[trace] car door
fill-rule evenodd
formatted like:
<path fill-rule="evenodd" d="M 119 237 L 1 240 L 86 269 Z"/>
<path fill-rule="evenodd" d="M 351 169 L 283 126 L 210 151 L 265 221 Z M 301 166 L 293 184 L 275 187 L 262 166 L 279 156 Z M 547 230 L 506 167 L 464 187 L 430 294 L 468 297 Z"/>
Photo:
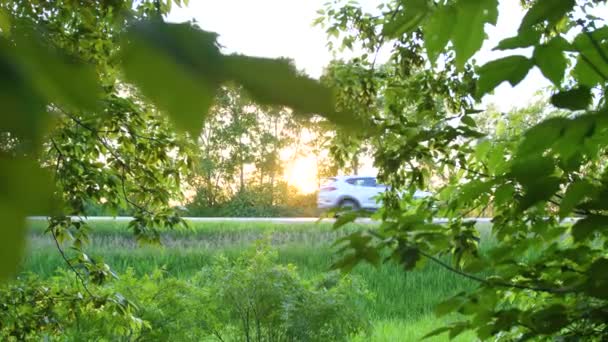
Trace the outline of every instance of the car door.
<path fill-rule="evenodd" d="M 376 197 L 382 192 L 382 189 L 378 188 L 374 177 L 363 177 L 358 180 L 357 184 L 359 185 L 360 199 L 363 208 L 374 209 L 379 208 Z"/>
<path fill-rule="evenodd" d="M 376 178 L 372 177 L 364 178 L 364 186 L 366 189 L 367 199 L 367 203 L 366 207 L 376 209 L 381 206 L 379 195 L 385 191 L 386 191 L 386 187 L 382 184 L 378 184 Z"/>

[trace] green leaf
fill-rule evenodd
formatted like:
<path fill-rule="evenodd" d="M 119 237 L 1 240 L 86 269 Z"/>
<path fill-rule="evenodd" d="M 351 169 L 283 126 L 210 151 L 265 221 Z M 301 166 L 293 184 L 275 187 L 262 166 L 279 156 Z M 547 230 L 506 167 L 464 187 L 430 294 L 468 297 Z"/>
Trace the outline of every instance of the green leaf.
<path fill-rule="evenodd" d="M 430 16 L 423 27 L 424 39 L 425 46 L 430 62 L 434 63 L 439 55 L 445 48 L 450 39 L 456 23 L 456 9 L 452 6 L 444 5 L 435 10 Z"/>
<path fill-rule="evenodd" d="M 551 104 L 558 108 L 562 108 L 572 110 L 582 110 L 586 109 L 591 105 L 592 99 L 592 95 L 591 91 L 588 87 L 584 86 L 580 86 L 566 91 L 562 91 L 556 94 L 551 97 Z"/>
<path fill-rule="evenodd" d="M 46 47 L 39 35 L 33 31 L 26 30 L 10 37 L 14 40 L 14 47 L 9 50 L 13 60 L 17 62 L 22 73 L 47 100 L 55 104 L 69 106 L 69 110 L 88 111 L 96 111 L 99 107 L 102 89 L 97 83 L 97 76 L 93 67 L 80 63 Z"/>
<path fill-rule="evenodd" d="M 473 180 L 465 184 L 461 187 L 460 192 L 459 201 L 466 203 L 473 201 L 486 194 L 489 194 L 492 187 L 494 183 L 493 181 L 488 181 L 486 182 L 478 180 Z"/>
<path fill-rule="evenodd" d="M 604 82 L 604 78 L 603 74 L 600 69 L 591 64 L 588 60 L 586 60 L 579 55 L 576 65 L 573 70 L 572 73 L 574 77 L 579 83 L 588 87 L 593 87 Z"/>
<path fill-rule="evenodd" d="M 0 283 L 16 273 L 24 255 L 26 238 L 26 228 L 25 215 L 16 210 L 11 204 L 0 201 L 0 218 L 2 221 L 2 239 L 0 239 Z"/>
<path fill-rule="evenodd" d="M 341 213 L 336 220 L 333 225 L 333 229 L 337 229 L 349 223 L 353 222 L 359 217 L 359 213 L 355 211 L 349 211 L 347 212 Z"/>
<path fill-rule="evenodd" d="M 0 201 L 0 220 L 2 220 L 2 239 L 0 239 L 0 281 L 15 274 L 24 254 L 26 234 L 26 227 L 25 216 L 30 215 L 50 215 L 53 204 L 52 196 L 52 181 L 46 172 L 42 171 L 35 161 L 25 159 L 1 158 L 0 163 Z"/>
<path fill-rule="evenodd" d="M 428 1 L 424 0 L 410 0 L 405 3 L 405 8 L 400 11 L 395 17 L 384 25 L 382 32 L 384 36 L 395 38 L 401 37 L 404 34 L 409 32 L 418 27 L 420 23 L 426 16 L 429 10 Z"/>
<path fill-rule="evenodd" d="M 169 24 L 154 22 L 141 22 L 129 30 L 121 48 L 123 55 L 123 66 L 127 80 L 138 86 L 144 95 L 154 101 L 160 109 L 168 112 L 176 127 L 198 137 L 202 128 L 204 119 L 213 101 L 223 73 L 222 57 L 217 47 L 215 34 L 195 29 L 190 24 Z"/>
<path fill-rule="evenodd" d="M 509 183 L 499 186 L 496 190 L 494 196 L 494 201 L 496 206 L 501 206 L 507 203 L 512 200 L 515 192 L 515 189 L 513 185 Z"/>
<path fill-rule="evenodd" d="M 0 32 L 5 35 L 10 34 L 11 30 L 11 20 L 10 16 L 6 11 L 5 9 L 0 9 Z"/>
<path fill-rule="evenodd" d="M 600 42 L 608 39 L 608 26 L 606 25 L 590 32 L 592 38 L 596 41 Z"/>
<path fill-rule="evenodd" d="M 349 127 L 361 127 L 361 123 L 352 116 L 345 113 L 336 113 L 332 91 L 315 80 L 297 73 L 294 66 L 285 60 L 277 60 L 236 55 L 226 56 L 226 76 L 230 79 L 240 83 L 256 101 L 262 104 L 271 104 L 288 106 L 298 113 L 319 114 L 338 124 Z"/>
<path fill-rule="evenodd" d="M 578 180 L 569 185 L 560 204 L 560 209 L 559 214 L 562 219 L 568 216 L 580 202 L 587 198 L 591 198 L 595 197 L 596 188 L 586 180 Z"/>
<path fill-rule="evenodd" d="M 458 310 L 465 302 L 465 298 L 461 296 L 455 296 L 438 304 L 434 309 L 434 312 L 437 317 L 441 317 Z"/>
<path fill-rule="evenodd" d="M 484 140 L 480 142 L 475 146 L 475 153 L 474 151 L 475 158 L 479 161 L 483 161 L 487 156 L 492 147 L 492 142 L 489 140 Z"/>
<path fill-rule="evenodd" d="M 559 48 L 557 44 L 552 44 L 549 42 L 548 44 L 536 46 L 533 57 L 535 63 L 540 69 L 544 76 L 550 80 L 555 85 L 559 87 L 563 79 L 567 65 L 567 59 L 562 49 Z"/>
<path fill-rule="evenodd" d="M 395 252 L 397 253 L 399 258 L 399 262 L 403 265 L 404 269 L 407 271 L 414 269 L 417 263 L 421 257 L 419 249 L 415 247 L 409 246 L 403 246 L 398 248 Z"/>
<path fill-rule="evenodd" d="M 4 114 L 0 116 L 0 131 L 9 132 L 17 138 L 34 141 L 35 146 L 39 144 L 47 126 L 48 117 L 45 113 L 47 102 L 38 92 L 24 75 L 19 73 L 19 69 L 13 67 L 11 61 L 0 55 L 0 72 L 3 76 L 0 80 L 0 101 L 2 104 Z"/>
<path fill-rule="evenodd" d="M 523 56 L 509 56 L 507 57 L 492 61 L 486 64 L 479 69 L 479 79 L 477 83 L 477 89 L 476 96 L 479 98 L 491 91 L 504 81 L 508 81 L 513 87 L 524 79 L 533 65 L 533 61 Z"/>
<path fill-rule="evenodd" d="M 568 12 L 572 10 L 575 4 L 575 0 L 544 0 L 534 2 L 534 4 L 528 11 L 524 17 L 519 28 L 520 32 L 530 29 L 533 26 L 542 22 L 547 21 L 552 25 L 554 24 L 564 17 Z"/>
<path fill-rule="evenodd" d="M 461 118 L 461 122 L 467 125 L 472 127 L 476 127 L 477 126 L 475 121 L 471 116 L 467 115 L 466 115 Z"/>
<path fill-rule="evenodd" d="M 590 215 L 576 222 L 572 227 L 572 236 L 576 242 L 581 242 L 585 240 L 592 239 L 595 231 L 599 230 L 603 230 L 607 229 L 608 225 L 608 217 L 599 215 Z"/>
<path fill-rule="evenodd" d="M 452 40 L 456 54 L 456 67 L 462 69 L 467 61 L 481 48 L 485 36 L 484 25 L 488 23 L 495 25 L 498 17 L 498 0 L 461 0 L 456 3 L 456 23 L 454 27 Z"/>
<path fill-rule="evenodd" d="M 535 182 L 540 178 L 550 175 L 555 171 L 555 162 L 552 158 L 545 156 L 541 156 L 526 158 L 521 158 L 517 155 L 512 164 L 511 171 L 512 176 L 519 182 L 523 184 L 530 184 Z"/>
<path fill-rule="evenodd" d="M 539 43 L 541 36 L 541 32 L 534 30 L 526 30 L 513 37 L 507 38 L 499 42 L 498 46 L 493 49 L 496 50 L 503 50 L 523 48 L 536 45 Z"/>
<path fill-rule="evenodd" d="M 422 337 L 422 340 L 427 339 L 431 337 L 437 336 L 449 331 L 450 331 L 451 328 L 447 326 L 445 326 L 433 330 Z"/>
<path fill-rule="evenodd" d="M 456 322 L 444 327 L 439 328 L 434 330 L 422 337 L 422 340 L 435 336 L 440 335 L 444 333 L 449 331 L 449 340 L 453 339 L 464 331 L 470 328 L 470 323 L 465 321 L 461 322 Z"/>
<path fill-rule="evenodd" d="M 589 87 L 592 87 L 598 84 L 603 84 L 608 78 L 608 63 L 605 61 L 604 56 L 608 55 L 608 49 L 607 44 L 594 41 L 592 33 L 584 32 L 576 36 L 572 44 L 579 53 L 576 66 L 573 71 L 573 74 L 580 83 Z"/>
<path fill-rule="evenodd" d="M 558 304 L 554 304 L 547 308 L 535 312 L 531 314 L 530 319 L 531 324 L 538 333 L 547 334 L 555 333 L 570 323 L 568 319 L 567 309 L 564 305 Z"/>
<path fill-rule="evenodd" d="M 555 144 L 555 142 L 563 133 L 564 128 L 568 126 L 570 120 L 560 117 L 548 119 L 538 124 L 526 131 L 524 138 L 518 149 L 517 154 L 522 157 L 530 155 L 542 153 L 543 152 Z"/>
<path fill-rule="evenodd" d="M 588 274 L 588 280 L 585 286 L 585 292 L 590 295 L 597 298 L 604 299 L 608 299 L 608 259 L 604 258 L 601 258 L 594 261 L 589 268 L 587 272 Z"/>
<path fill-rule="evenodd" d="M 546 201 L 550 199 L 559 189 L 561 182 L 559 178 L 551 176 L 544 178 L 538 180 L 533 183 L 529 183 L 525 185 L 526 192 L 519 202 L 519 210 L 524 211 L 536 204 L 540 202 Z"/>

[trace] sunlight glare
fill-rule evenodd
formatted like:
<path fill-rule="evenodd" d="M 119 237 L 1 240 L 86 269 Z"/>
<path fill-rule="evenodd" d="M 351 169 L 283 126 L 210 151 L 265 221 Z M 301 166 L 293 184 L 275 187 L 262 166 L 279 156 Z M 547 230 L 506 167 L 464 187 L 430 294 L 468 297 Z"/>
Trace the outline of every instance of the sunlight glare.
<path fill-rule="evenodd" d="M 315 158 L 312 156 L 308 156 L 304 157 L 300 157 L 296 159 L 285 168 L 285 178 L 289 184 L 297 188 L 301 192 L 306 194 L 316 191 L 318 186 L 317 181 L 317 167 Z"/>

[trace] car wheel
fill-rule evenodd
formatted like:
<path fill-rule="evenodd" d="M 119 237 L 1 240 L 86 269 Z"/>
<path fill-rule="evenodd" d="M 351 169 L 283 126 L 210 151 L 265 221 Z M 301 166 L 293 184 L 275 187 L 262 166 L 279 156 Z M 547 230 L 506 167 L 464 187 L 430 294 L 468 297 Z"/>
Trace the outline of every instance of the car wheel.
<path fill-rule="evenodd" d="M 344 210 L 359 210 L 359 206 L 358 203 L 352 200 L 342 200 L 340 204 L 340 208 Z"/>

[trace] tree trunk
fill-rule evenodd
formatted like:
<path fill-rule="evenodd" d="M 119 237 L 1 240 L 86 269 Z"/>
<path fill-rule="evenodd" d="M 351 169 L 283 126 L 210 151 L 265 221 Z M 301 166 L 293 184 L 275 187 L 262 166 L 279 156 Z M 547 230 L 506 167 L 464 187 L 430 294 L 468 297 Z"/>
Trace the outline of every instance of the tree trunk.
<path fill-rule="evenodd" d="M 245 191 L 244 190 L 244 162 L 242 157 L 241 156 L 240 165 L 240 185 L 239 192 Z"/>
<path fill-rule="evenodd" d="M 274 123 L 274 137 L 273 156 L 272 154 L 273 159 L 271 164 L 270 187 L 270 204 L 273 205 L 275 204 L 274 193 L 275 181 L 275 177 L 277 166 L 277 155 L 278 145 L 277 147 L 278 141 L 278 118 L 275 118 Z"/>
<path fill-rule="evenodd" d="M 353 157 L 352 164 L 351 162 L 353 173 L 354 175 L 358 175 L 359 171 L 359 161 L 358 156 L 356 153 Z"/>

